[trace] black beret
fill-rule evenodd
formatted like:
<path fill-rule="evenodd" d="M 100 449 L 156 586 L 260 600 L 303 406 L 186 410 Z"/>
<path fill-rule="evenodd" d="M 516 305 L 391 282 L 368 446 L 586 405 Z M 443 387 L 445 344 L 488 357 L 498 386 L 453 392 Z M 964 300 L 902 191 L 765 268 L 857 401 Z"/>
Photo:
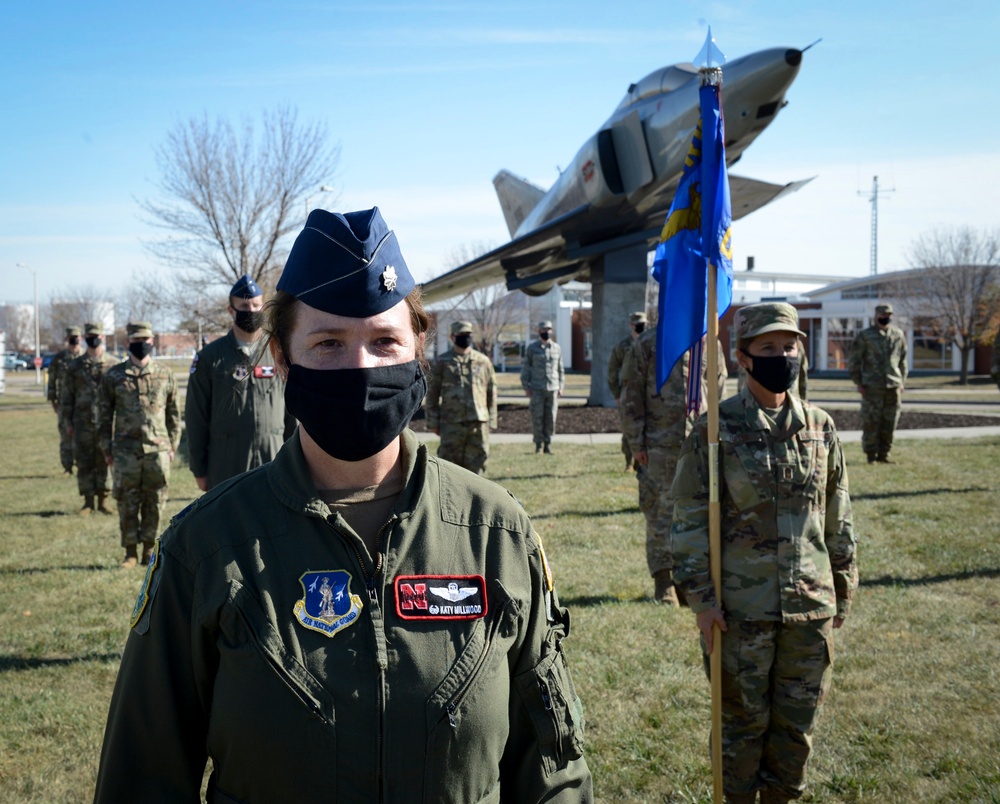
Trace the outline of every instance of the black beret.
<path fill-rule="evenodd" d="M 397 305 L 414 289 L 415 285 L 400 251 L 395 235 L 388 228 L 377 207 L 368 210 L 335 214 L 318 208 L 309 214 L 305 227 L 295 240 L 276 288 L 288 293 L 314 308 L 346 317 L 363 318 L 381 313 Z"/>

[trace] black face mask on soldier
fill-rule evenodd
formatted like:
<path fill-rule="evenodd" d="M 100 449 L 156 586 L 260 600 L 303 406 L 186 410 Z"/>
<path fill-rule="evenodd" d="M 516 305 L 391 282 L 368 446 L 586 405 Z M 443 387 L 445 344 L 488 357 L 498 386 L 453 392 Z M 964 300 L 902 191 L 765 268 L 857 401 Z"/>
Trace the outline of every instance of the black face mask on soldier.
<path fill-rule="evenodd" d="M 128 348 L 129 352 L 138 360 L 142 360 L 151 355 L 153 350 L 153 344 L 146 341 L 134 341 L 129 343 Z"/>
<path fill-rule="evenodd" d="M 551 337 L 551 333 L 547 330 L 539 332 L 540 339 L 544 341 L 548 341 Z"/>
<path fill-rule="evenodd" d="M 90 335 L 85 338 L 86 343 L 89 348 L 96 348 L 102 344 L 103 340 L 101 336 L 95 335 Z"/>
<path fill-rule="evenodd" d="M 889 324 L 891 321 L 891 317 L 887 316 L 877 318 L 878 323 L 884 326 Z"/>
<path fill-rule="evenodd" d="M 454 340 L 455 345 L 460 348 L 467 348 L 471 346 L 472 342 L 472 333 L 460 333 L 455 335 Z"/>
<path fill-rule="evenodd" d="M 235 309 L 234 324 L 247 334 L 251 334 L 257 331 L 263 323 L 263 313 L 259 311 L 241 310 Z"/>
<path fill-rule="evenodd" d="M 634 329 L 637 334 L 643 333 L 646 325 L 643 323 L 637 323 L 634 325 Z"/>
<path fill-rule="evenodd" d="M 79 345 L 80 341 L 79 336 L 70 336 L 68 339 L 68 344 L 71 346 L 75 346 Z"/>
<path fill-rule="evenodd" d="M 797 378 L 800 370 L 800 358 L 783 355 L 773 356 L 757 356 L 744 352 L 744 354 L 752 360 L 752 368 L 747 370 L 748 374 L 767 390 L 776 394 L 783 393 L 789 389 Z"/>
<path fill-rule="evenodd" d="M 359 461 L 377 454 L 401 434 L 420 405 L 426 392 L 426 381 L 418 361 L 387 366 L 324 370 L 306 368 L 298 365 L 290 366 L 285 388 L 285 401 L 287 409 L 322 450 L 333 457 L 345 461 Z"/>

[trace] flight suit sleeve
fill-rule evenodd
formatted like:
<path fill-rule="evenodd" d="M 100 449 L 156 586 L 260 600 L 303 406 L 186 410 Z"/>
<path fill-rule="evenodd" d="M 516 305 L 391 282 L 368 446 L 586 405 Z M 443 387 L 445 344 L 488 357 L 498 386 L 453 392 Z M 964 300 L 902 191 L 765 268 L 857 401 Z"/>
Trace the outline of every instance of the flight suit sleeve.
<path fill-rule="evenodd" d="M 488 364 L 489 369 L 487 391 L 487 403 L 489 411 L 489 425 L 492 430 L 498 428 L 498 407 L 496 377 L 495 368 L 490 360 Z"/>
<path fill-rule="evenodd" d="M 196 478 L 206 477 L 208 473 L 209 427 L 212 398 L 210 361 L 198 355 L 189 378 L 184 414 L 187 437 L 190 469 Z"/>
<path fill-rule="evenodd" d="M 674 502 L 673 520 L 670 534 L 671 548 L 674 560 L 673 581 L 685 592 L 690 609 L 696 614 L 719 605 L 716 598 L 710 570 L 708 520 L 709 497 L 707 456 L 700 428 L 695 428 L 683 444 L 670 494 Z"/>
<path fill-rule="evenodd" d="M 425 399 L 426 428 L 430 431 L 440 428 L 440 395 L 442 383 L 443 361 L 435 360 L 430 367 L 427 379 L 427 391 Z"/>
<path fill-rule="evenodd" d="M 569 612 L 559 605 L 540 543 L 535 537 L 529 540 L 528 558 L 532 596 L 526 622 L 525 638 L 515 663 L 511 689 L 509 735 L 500 766 L 501 800 L 505 802 L 558 802 L 562 804 L 593 802 L 593 786 L 590 772 L 583 754 L 583 709 L 567 665 L 563 641 L 569 634 Z"/>
<path fill-rule="evenodd" d="M 197 633 L 192 633 L 194 589 L 194 574 L 166 553 L 160 553 L 150 585 L 153 594 L 128 638 L 114 689 L 103 743 L 94 804 L 199 802 L 202 779 L 207 760 L 208 707 L 211 699 L 212 657 Z"/>
<path fill-rule="evenodd" d="M 853 527 L 851 502 L 849 496 L 847 470 L 841 443 L 834 430 L 828 452 L 826 503 L 824 536 L 832 570 L 837 602 L 837 616 L 846 618 L 859 583 L 856 559 L 856 539 Z"/>

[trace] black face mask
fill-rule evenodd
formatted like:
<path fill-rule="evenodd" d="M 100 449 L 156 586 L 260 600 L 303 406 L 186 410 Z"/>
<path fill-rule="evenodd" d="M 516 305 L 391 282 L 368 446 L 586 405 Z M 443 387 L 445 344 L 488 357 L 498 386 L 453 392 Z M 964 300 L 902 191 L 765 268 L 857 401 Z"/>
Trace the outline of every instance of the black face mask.
<path fill-rule="evenodd" d="M 634 329 L 637 334 L 643 333 L 646 325 L 643 323 L 638 323 L 634 325 Z"/>
<path fill-rule="evenodd" d="M 68 338 L 68 344 L 71 346 L 76 346 L 80 344 L 80 340 L 79 336 L 72 336 Z"/>
<path fill-rule="evenodd" d="M 252 334 L 259 329 L 263 322 L 263 315 L 262 311 L 235 310 L 235 325 L 248 334 Z"/>
<path fill-rule="evenodd" d="M 128 348 L 129 352 L 138 360 L 142 360 L 151 355 L 153 350 L 153 344 L 145 341 L 134 341 L 129 343 Z"/>
<path fill-rule="evenodd" d="M 539 333 L 540 340 L 547 341 L 551 338 L 551 333 L 547 330 Z"/>
<path fill-rule="evenodd" d="M 888 325 L 891 321 L 891 317 L 879 317 L 877 320 L 879 324 L 884 325 L 882 326 Z"/>
<path fill-rule="evenodd" d="M 472 342 L 472 333 L 460 333 L 455 336 L 454 341 L 456 346 L 463 349 L 471 346 Z"/>
<path fill-rule="evenodd" d="M 86 336 L 85 340 L 88 347 L 91 348 L 96 348 L 103 344 L 103 340 L 100 336 L 94 335 Z"/>
<path fill-rule="evenodd" d="M 287 409 L 322 450 L 333 457 L 345 461 L 359 461 L 377 454 L 401 434 L 420 405 L 426 392 L 426 380 L 417 360 L 405 363 L 381 367 L 326 370 L 311 369 L 296 365 L 290 367 L 285 388 L 285 401 Z"/>
<path fill-rule="evenodd" d="M 773 393 L 778 394 L 786 392 L 797 379 L 800 369 L 800 357 L 776 356 L 755 356 L 744 352 L 744 354 L 751 358 L 753 368 L 747 372 L 752 377 L 764 388 Z"/>

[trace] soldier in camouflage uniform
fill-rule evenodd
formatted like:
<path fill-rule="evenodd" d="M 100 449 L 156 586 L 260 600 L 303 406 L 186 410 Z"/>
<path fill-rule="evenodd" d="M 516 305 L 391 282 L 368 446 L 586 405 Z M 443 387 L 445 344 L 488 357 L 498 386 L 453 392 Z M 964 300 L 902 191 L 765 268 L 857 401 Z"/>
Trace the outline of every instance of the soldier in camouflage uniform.
<path fill-rule="evenodd" d="M 622 451 L 625 456 L 625 472 L 634 467 L 633 456 L 625 431 L 624 416 L 624 408 L 621 401 L 622 389 L 621 373 L 625 357 L 635 341 L 644 330 L 647 322 L 647 318 L 644 312 L 633 312 L 630 317 L 630 334 L 617 343 L 612 349 L 609 358 L 606 378 L 609 389 L 612 393 L 619 411 L 620 425 L 622 429 Z"/>
<path fill-rule="evenodd" d="M 520 374 L 521 384 L 528 398 L 532 419 L 533 438 L 536 453 L 552 454 L 551 442 L 555 429 L 559 398 L 563 393 L 565 381 L 560 345 L 551 339 L 553 326 L 550 320 L 539 322 L 538 329 L 539 339 L 530 343 L 526 350 Z"/>
<path fill-rule="evenodd" d="M 67 347 L 56 354 L 51 361 L 48 368 L 47 397 L 57 415 L 58 430 L 60 437 L 60 462 L 66 474 L 72 474 L 74 462 L 74 454 L 73 438 L 68 431 L 71 422 L 64 417 L 61 406 L 62 388 L 68 364 L 83 354 L 83 348 L 80 343 L 81 332 L 79 327 L 69 327 L 65 330 Z"/>
<path fill-rule="evenodd" d="M 489 429 L 498 425 L 497 400 L 494 368 L 490 359 L 472 348 L 472 323 L 467 321 L 456 321 L 451 324 L 450 333 L 453 348 L 440 355 L 430 367 L 425 401 L 427 429 L 441 436 L 438 456 L 478 474 L 485 474 L 489 451 Z"/>
<path fill-rule="evenodd" d="M 69 363 L 61 389 L 61 415 L 69 424 L 68 429 L 73 439 L 75 461 L 77 466 L 78 490 L 85 500 L 79 514 L 88 515 L 93 512 L 97 498 L 97 510 L 106 514 L 113 514 L 106 501 L 108 493 L 108 466 L 98 442 L 97 420 L 99 392 L 105 373 L 118 362 L 105 352 L 101 328 L 98 324 L 89 323 L 83 328 L 88 348 L 85 353 Z"/>
<path fill-rule="evenodd" d="M 890 304 L 881 304 L 876 307 L 876 324 L 858 333 L 852 345 L 848 365 L 850 376 L 862 398 L 861 404 L 862 422 L 862 446 L 869 462 L 892 463 L 889 459 L 895 429 L 899 420 L 903 392 L 908 372 L 906 336 L 901 329 L 891 325 L 893 310 Z"/>
<path fill-rule="evenodd" d="M 1000 330 L 999 328 L 993 344 L 993 350 L 991 372 L 991 376 L 998 385 L 1000 389 Z"/>
<path fill-rule="evenodd" d="M 180 422 L 176 381 L 171 371 L 151 361 L 153 331 L 149 322 L 127 324 L 129 359 L 113 367 L 105 376 L 100 393 L 98 422 L 100 446 L 113 472 L 113 493 L 118 502 L 122 544 L 126 551 L 123 567 L 133 567 L 138 563 L 137 546 L 140 540 L 143 546 L 142 564 L 148 563 L 167 496 L 170 466 L 180 439 Z"/>
<path fill-rule="evenodd" d="M 805 787 L 805 771 L 819 708 L 829 690 L 833 659 L 833 630 L 842 626 L 858 584 L 855 541 L 844 454 L 831 417 L 823 411 L 786 392 L 797 376 L 797 316 L 792 305 L 768 302 L 744 308 L 738 334 L 738 361 L 750 374 L 745 389 L 719 406 L 722 601 L 716 599 L 709 563 L 709 486 L 706 417 L 701 417 L 683 448 L 671 494 L 676 500 L 672 533 L 676 582 L 684 589 L 702 635 L 706 672 L 716 623 L 722 631 L 722 762 L 726 800 L 738 804 L 754 803 L 759 790 L 762 804 L 780 804 L 800 797 Z"/>
<path fill-rule="evenodd" d="M 648 570 L 654 581 L 654 600 L 673 606 L 682 604 L 673 585 L 673 559 L 670 547 L 670 531 L 672 519 L 672 503 L 669 494 L 682 444 L 698 415 L 686 412 L 689 369 L 689 353 L 685 352 L 675 365 L 660 391 L 656 387 L 656 328 L 644 331 L 626 355 L 622 371 L 623 432 L 628 439 L 636 464 L 640 509 L 646 518 L 646 554 Z M 717 383 L 721 400 L 728 373 L 720 345 L 716 341 L 718 353 Z M 707 401 L 707 352 L 703 352 L 701 405 L 699 412 L 705 412 Z"/>

